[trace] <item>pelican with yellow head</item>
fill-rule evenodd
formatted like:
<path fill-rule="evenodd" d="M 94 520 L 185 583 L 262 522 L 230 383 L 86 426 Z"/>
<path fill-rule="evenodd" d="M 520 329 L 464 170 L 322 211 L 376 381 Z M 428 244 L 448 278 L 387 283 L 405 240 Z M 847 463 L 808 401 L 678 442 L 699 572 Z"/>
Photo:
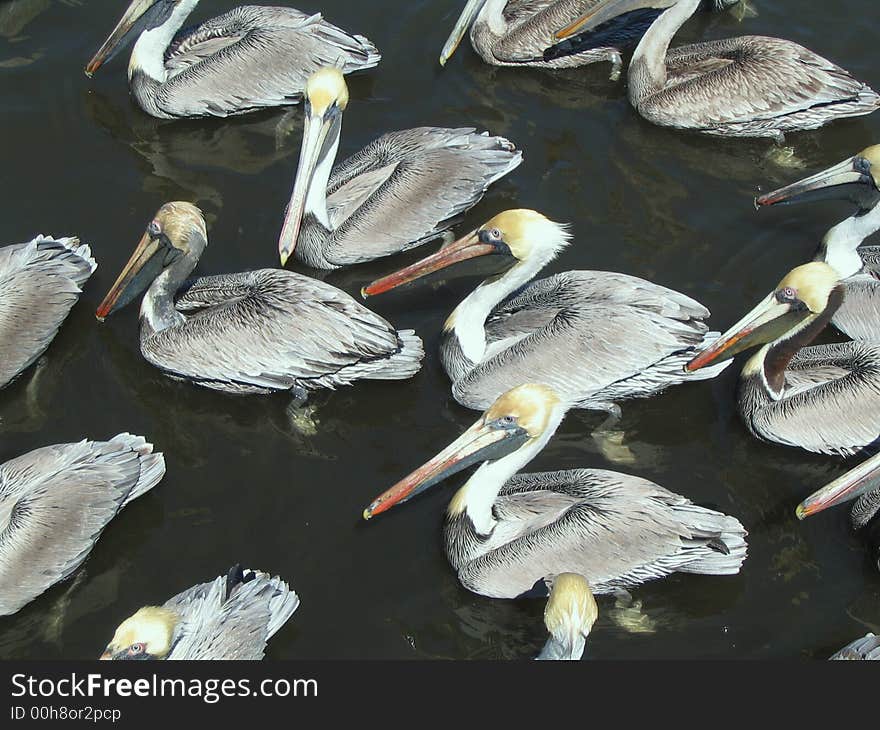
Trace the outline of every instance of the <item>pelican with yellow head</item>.
<path fill-rule="evenodd" d="M 821 453 L 851 455 L 875 443 L 880 432 L 880 344 L 856 341 L 809 346 L 829 322 L 844 300 L 845 292 L 838 273 L 825 262 L 812 262 L 797 267 L 787 274 L 767 297 L 716 341 L 691 360 L 685 368 L 691 372 L 725 361 L 748 349 L 760 347 L 742 368 L 737 396 L 740 413 L 747 427 L 756 437 Z"/>
<path fill-rule="evenodd" d="M 474 128 L 449 128 L 425 127 L 386 133 L 340 164 L 334 165 L 340 143 L 343 113 L 349 104 L 349 92 L 341 71 L 327 66 L 310 75 L 305 90 L 305 121 L 301 153 L 290 199 L 285 211 L 278 247 L 282 267 L 291 256 L 309 266 L 321 269 L 335 269 L 398 253 L 439 237 L 448 228 L 451 219 L 469 209 L 481 199 L 487 187 L 520 165 L 523 156 L 508 139 L 477 133 Z"/>
<path fill-rule="evenodd" d="M 569 406 L 559 394 L 546 384 L 526 383 L 503 393 L 468 430 L 441 452 L 372 501 L 363 514 L 369 520 L 471 466 L 480 465 L 452 498 L 446 513 L 444 539 L 447 558 L 463 586 L 476 593 L 497 598 L 544 595 L 556 576 L 568 572 L 583 576 L 597 595 L 678 572 L 724 575 L 737 573 L 746 555 L 745 531 L 737 519 L 696 505 L 685 498 L 637 476 L 596 469 L 519 474 L 520 470 L 541 452 L 560 425 Z"/>
<path fill-rule="evenodd" d="M 537 660 L 578 660 L 582 657 L 587 639 L 598 616 L 598 608 L 588 582 L 583 576 L 572 573 L 564 573 L 555 577 L 544 614 L 544 623 L 550 635 Z"/>
<path fill-rule="evenodd" d="M 532 279 L 564 250 L 572 237 L 567 227 L 530 208 L 506 210 L 436 253 L 364 287 L 362 296 L 378 295 L 470 259 L 491 256 L 507 267 L 503 274 L 487 279 L 460 303 L 445 323 L 441 341 L 441 360 L 452 381 L 453 398 L 466 407 L 483 411 L 512 386 L 537 380 L 551 386 L 572 407 L 595 409 L 619 416 L 618 401 L 636 397 L 648 397 L 680 382 L 714 377 L 724 366 L 694 375 L 684 373 L 682 366 L 714 334 L 707 331 L 708 310 L 688 296 L 633 276 L 601 271 L 566 271 L 532 283 Z"/>

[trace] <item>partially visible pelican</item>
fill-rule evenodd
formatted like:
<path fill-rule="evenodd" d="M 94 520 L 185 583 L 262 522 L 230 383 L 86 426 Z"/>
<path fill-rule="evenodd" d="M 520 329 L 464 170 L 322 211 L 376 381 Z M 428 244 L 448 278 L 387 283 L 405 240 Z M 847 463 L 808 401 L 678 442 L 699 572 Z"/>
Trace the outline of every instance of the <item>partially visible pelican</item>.
<path fill-rule="evenodd" d="M 325 270 L 364 262 L 412 248 L 437 237 L 451 224 L 449 220 L 469 209 L 481 199 L 488 186 L 520 165 L 523 156 L 508 139 L 476 133 L 475 129 L 425 127 L 386 133 L 346 160 L 333 167 L 340 141 L 342 117 L 350 96 L 342 73 L 330 66 L 314 73 L 308 80 L 305 95 L 305 123 L 300 158 L 278 245 L 282 267 L 291 255 L 309 266 Z"/>
<path fill-rule="evenodd" d="M 125 506 L 154 487 L 165 474 L 165 458 L 140 436 L 122 433 L 107 441 L 87 441 L 43 447 L 0 464 L 0 615 L 13 614 L 56 583 L 69 577 L 85 560 L 105 528 Z"/>
<path fill-rule="evenodd" d="M 880 570 L 880 454 L 877 454 L 833 481 L 807 498 L 798 505 L 796 512 L 798 519 L 803 519 L 831 507 L 851 501 L 857 500 L 851 511 L 850 517 L 853 528 L 864 536 L 877 569 Z"/>
<path fill-rule="evenodd" d="M 188 202 L 174 202 L 163 205 L 154 217 L 128 263 L 97 310 L 99 321 L 122 307 L 147 288 L 140 310 L 141 325 L 140 340 L 142 356 L 169 376 L 212 389 L 237 393 L 265 393 L 290 390 L 300 400 L 311 390 L 344 386 L 360 379 L 398 380 L 407 378 L 418 372 L 423 354 L 422 343 L 412 330 L 400 331 L 337 288 L 296 273 L 274 269 L 196 278 L 186 282 L 207 244 L 206 224 L 200 210 Z"/>
<path fill-rule="evenodd" d="M 742 137 L 771 137 L 781 142 L 786 132 L 818 128 L 836 119 L 869 114 L 880 106 L 880 95 L 832 62 L 791 41 L 763 36 L 745 36 L 683 46 L 668 51 L 672 38 L 700 5 L 700 0 L 602 0 L 577 20 L 556 33 L 560 41 L 588 28 L 594 28 L 625 13 L 651 8 L 667 8 L 644 34 L 632 57 L 628 73 L 628 93 L 631 104 L 644 118 L 657 125 L 696 131 L 712 135 Z"/>
<path fill-rule="evenodd" d="M 514 598 L 528 594 L 546 595 L 548 585 L 561 573 L 572 572 L 583 576 L 597 595 L 679 572 L 710 574 L 737 574 L 746 556 L 745 531 L 737 519 L 699 506 L 643 478 L 605 470 L 585 469 L 527 474 L 516 474 L 542 450 L 559 426 L 567 406 L 549 386 L 525 383 L 504 394 L 453 444 L 374 500 L 364 512 L 365 520 L 381 513 L 471 465 L 482 464 L 449 503 L 444 530 L 446 555 L 464 588 L 494 598 Z"/>
<path fill-rule="evenodd" d="M 716 341 L 687 364 L 687 370 L 692 371 L 724 361 L 749 348 L 761 345 L 759 351 L 742 367 L 737 396 L 740 413 L 748 429 L 758 438 L 822 453 L 849 455 L 876 444 L 880 435 L 880 343 L 854 341 L 807 347 L 824 328 L 843 301 L 844 289 L 835 270 L 823 262 L 812 262 L 795 268 L 785 276 L 772 293 Z"/>
<path fill-rule="evenodd" d="M 551 386 L 569 406 L 602 410 L 619 416 L 618 400 L 654 395 L 669 386 L 694 379 L 682 369 L 697 349 L 718 335 L 707 331 L 708 309 L 683 294 L 629 275 L 598 271 L 568 271 L 525 285 L 570 242 L 567 228 L 532 210 L 509 210 L 494 217 L 483 226 L 421 261 L 370 284 L 361 291 L 364 296 L 379 294 L 460 261 L 484 255 L 508 256 L 513 264 L 505 274 L 487 279 L 459 305 L 445 323 L 441 343 L 441 360 L 453 383 L 453 397 L 464 406 L 482 411 L 512 386 L 537 380 Z M 723 367 L 697 376 L 714 377 Z"/>
<path fill-rule="evenodd" d="M 602 0 L 468 0 L 442 50 L 439 61 L 443 66 L 454 53 L 469 28 L 471 45 L 485 63 L 498 66 L 525 66 L 551 68 L 568 68 L 606 61 L 612 64 L 611 79 L 618 79 L 622 66 L 621 50 L 637 42 L 662 10 L 658 8 L 645 8 L 611 18 L 590 32 L 554 45 L 553 32 L 573 22 L 597 5 Z M 736 4 L 740 0 L 700 0 L 704 8 L 721 10 Z"/>
<path fill-rule="evenodd" d="M 583 654 L 586 640 L 598 616 L 598 608 L 588 582 L 583 576 L 572 573 L 562 573 L 554 579 L 544 614 L 544 622 L 550 636 L 536 660 L 580 660 Z"/>
<path fill-rule="evenodd" d="M 100 658 L 104 660 L 259 660 L 263 658 L 268 640 L 282 627 L 299 607 L 299 597 L 282 579 L 235 565 L 226 575 L 188 589 L 171 598 L 162 605 L 144 607 L 120 624 Z"/>
<path fill-rule="evenodd" d="M 132 38 L 137 37 L 128 67 L 129 87 L 139 106 L 150 115 L 160 118 L 215 116 L 223 117 L 275 106 L 297 103 L 304 89 L 306 80 L 313 71 L 328 64 L 337 64 L 347 73 L 375 66 L 381 58 L 374 45 L 363 36 L 351 34 L 323 20 L 319 13 L 309 15 L 293 8 L 264 6 L 241 6 L 199 25 L 179 30 L 199 0 L 132 0 L 116 27 L 85 68 L 89 77 L 106 61 L 118 53 Z"/>
<path fill-rule="evenodd" d="M 855 214 L 830 229 L 825 235 L 815 257 L 833 267 L 841 278 L 845 291 L 845 299 L 832 318 L 832 324 L 853 339 L 880 341 L 880 246 L 859 246 L 865 239 L 880 229 L 880 185 L 878 175 L 880 168 L 880 145 L 873 145 L 854 156 L 826 170 L 774 191 L 762 195 L 756 199 L 756 205 L 767 206 L 830 198 L 850 201 L 857 206 Z"/>
<path fill-rule="evenodd" d="M 880 660 L 880 638 L 869 632 L 863 637 L 854 641 L 830 657 L 829 660 Z"/>
<path fill-rule="evenodd" d="M 28 243 L 11 245 L 0 248 L 0 388 L 4 387 L 16 376 L 35 361 L 46 350 L 79 297 L 83 286 L 97 267 L 88 245 L 80 245 L 79 239 L 71 237 L 57 239 L 39 235 Z"/>

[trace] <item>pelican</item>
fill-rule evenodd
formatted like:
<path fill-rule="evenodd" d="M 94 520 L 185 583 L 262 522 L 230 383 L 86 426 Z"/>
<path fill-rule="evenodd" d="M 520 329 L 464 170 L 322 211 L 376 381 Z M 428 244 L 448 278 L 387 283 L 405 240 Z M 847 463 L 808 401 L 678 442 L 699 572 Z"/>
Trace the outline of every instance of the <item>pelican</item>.
<path fill-rule="evenodd" d="M 804 500 L 797 508 L 796 512 L 798 519 L 803 519 L 831 507 L 851 501 L 857 500 L 851 511 L 850 518 L 853 529 L 863 534 L 867 541 L 875 565 L 880 571 L 880 454 L 877 454 L 833 481 Z"/>
<path fill-rule="evenodd" d="M 173 378 L 187 380 L 203 387 L 234 393 L 265 393 L 290 390 L 299 401 L 311 390 L 345 385 L 360 379 L 407 379 L 419 370 L 423 352 L 421 340 L 410 330 L 400 331 L 337 288 L 295 273 L 275 269 L 197 278 L 184 284 L 207 245 L 206 223 L 200 210 L 188 202 L 174 202 L 163 205 L 150 223 L 128 263 L 96 312 L 101 321 L 147 289 L 141 307 L 140 351 L 148 361 Z"/>
<path fill-rule="evenodd" d="M 53 585 L 69 577 L 88 556 L 104 529 L 125 506 L 154 487 L 165 474 L 165 458 L 140 436 L 122 433 L 107 441 L 87 441 L 43 447 L 0 464 L 0 615 L 13 614 Z"/>
<path fill-rule="evenodd" d="M 105 660 L 259 660 L 263 658 L 268 640 L 282 627 L 299 607 L 299 597 L 282 579 L 236 565 L 225 575 L 183 591 L 159 606 L 143 607 L 119 625 L 100 659 Z"/>
<path fill-rule="evenodd" d="M 27 243 L 10 245 L 0 248 L 0 389 L 33 363 L 46 350 L 79 297 L 83 286 L 97 267 L 88 245 L 81 245 L 77 237 L 55 238 L 39 235 Z"/>
<path fill-rule="evenodd" d="M 441 360 L 451 380 L 454 400 L 471 409 L 484 410 L 512 386 L 537 380 L 551 386 L 569 406 L 607 411 L 613 418 L 620 415 L 616 400 L 654 395 L 669 386 L 692 379 L 682 368 L 698 347 L 715 337 L 703 323 L 710 313 L 701 304 L 677 292 L 625 274 L 596 271 L 567 271 L 524 286 L 570 242 L 567 228 L 532 210 L 507 210 L 439 252 L 363 288 L 362 296 L 376 295 L 457 262 L 484 255 L 505 255 L 514 263 L 505 274 L 486 280 L 455 309 L 444 325 L 441 343 Z M 721 369 L 705 373 L 705 378 L 714 377 Z"/>
<path fill-rule="evenodd" d="M 684 46 L 667 51 L 672 38 L 700 5 L 700 0 L 602 0 L 573 23 L 557 32 L 556 38 L 562 40 L 587 28 L 594 28 L 623 14 L 649 8 L 665 8 L 644 35 L 635 50 L 628 70 L 628 93 L 630 102 L 640 115 L 654 124 L 719 136 L 746 137 L 771 137 L 781 142 L 787 132 L 818 128 L 836 119 L 869 114 L 880 106 L 880 96 L 834 63 L 791 41 L 761 36 L 744 36 Z"/>
<path fill-rule="evenodd" d="M 825 454 L 851 455 L 874 444 L 880 435 L 880 343 L 854 341 L 807 347 L 829 322 L 843 300 L 844 290 L 836 270 L 823 262 L 813 262 L 797 267 L 787 274 L 771 294 L 717 340 L 691 360 L 686 367 L 689 372 L 726 360 L 753 346 L 762 345 L 758 351 L 742 368 L 738 390 L 738 406 L 746 427 L 758 438 Z"/>
<path fill-rule="evenodd" d="M 536 660 L 578 660 L 582 657 L 586 640 L 598 616 L 598 608 L 587 581 L 583 576 L 572 573 L 562 573 L 554 579 L 544 614 L 544 622 L 550 636 Z"/>
<path fill-rule="evenodd" d="M 343 76 L 337 68 L 328 67 L 314 73 L 308 80 L 305 96 L 305 126 L 299 163 L 279 240 L 280 259 L 283 267 L 291 254 L 311 268 L 331 269 L 372 260 L 412 248 L 437 237 L 450 225 L 449 220 L 476 204 L 490 185 L 520 165 L 523 156 L 507 139 L 476 133 L 472 127 L 456 129 L 425 127 L 386 133 L 331 170 L 339 147 L 343 111 L 347 108 L 349 93 Z"/>
<path fill-rule="evenodd" d="M 841 278 L 845 291 L 844 301 L 832 317 L 832 324 L 853 339 L 880 341 L 880 246 L 859 247 L 861 243 L 880 228 L 880 186 L 877 175 L 880 165 L 880 145 L 873 145 L 854 156 L 822 172 L 756 198 L 756 205 L 768 206 L 829 198 L 849 200 L 857 206 L 856 213 L 830 229 L 824 237 L 815 257 L 833 267 Z"/>
<path fill-rule="evenodd" d="M 605 61 L 612 63 L 611 79 L 618 79 L 622 66 L 621 49 L 636 43 L 662 10 L 646 8 L 611 19 L 585 36 L 553 44 L 553 32 L 575 20 L 595 6 L 601 0 L 468 0 L 442 50 L 439 61 L 443 66 L 455 52 L 469 28 L 472 47 L 486 64 L 500 66 L 525 66 L 549 68 L 569 68 Z M 741 0 L 700 0 L 704 8 L 721 10 L 730 7 Z"/>
<path fill-rule="evenodd" d="M 129 88 L 139 106 L 151 116 L 167 119 L 208 116 L 224 117 L 264 108 L 298 103 L 310 72 L 327 64 L 339 64 L 345 73 L 374 67 L 381 58 L 374 45 L 363 36 L 351 34 L 323 20 L 320 14 L 309 15 L 293 8 L 264 6 L 241 6 L 199 25 L 179 31 L 199 0 L 132 0 L 116 27 L 85 68 L 89 77 L 130 40 L 137 37 L 128 67 Z"/>
<path fill-rule="evenodd" d="M 863 637 L 854 641 L 830 657 L 829 660 L 880 660 L 880 638 L 869 632 Z"/>
<path fill-rule="evenodd" d="M 597 595 L 679 572 L 722 575 L 737 573 L 746 555 L 745 531 L 737 519 L 699 506 L 643 478 L 599 469 L 584 469 L 516 475 L 518 471 L 540 452 L 558 428 L 567 409 L 563 400 L 549 386 L 531 383 L 516 387 L 503 395 L 463 435 L 435 457 L 375 499 L 363 513 L 367 520 L 471 465 L 481 464 L 448 505 L 444 534 L 446 554 L 462 585 L 470 591 L 496 599 L 546 593 L 547 586 L 560 573 L 573 572 L 583 576 Z"/>

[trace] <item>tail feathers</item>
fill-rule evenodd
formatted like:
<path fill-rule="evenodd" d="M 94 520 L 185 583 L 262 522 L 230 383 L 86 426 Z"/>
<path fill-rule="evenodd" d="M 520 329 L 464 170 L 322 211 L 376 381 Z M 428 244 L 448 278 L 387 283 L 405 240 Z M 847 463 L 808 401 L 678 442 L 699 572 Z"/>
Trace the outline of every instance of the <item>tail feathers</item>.
<path fill-rule="evenodd" d="M 400 345 L 398 352 L 381 360 L 361 363 L 348 371 L 346 375 L 353 375 L 352 379 L 359 377 L 380 380 L 400 380 L 410 378 L 419 371 L 424 357 L 424 349 L 422 341 L 413 330 L 401 330 L 397 332 Z"/>
<path fill-rule="evenodd" d="M 242 568 L 239 563 L 230 569 L 227 575 L 227 600 L 234 594 L 239 587 L 246 585 L 252 596 L 264 596 L 268 603 L 269 617 L 267 627 L 266 640 L 272 637 L 290 618 L 300 605 L 300 600 L 296 592 L 283 580 L 278 576 L 271 576 L 267 573 L 247 568 Z"/>
<path fill-rule="evenodd" d="M 145 438 L 127 433 L 121 433 L 111 439 L 109 443 L 120 444 L 129 450 L 137 453 L 140 469 L 140 474 L 137 481 L 124 500 L 123 507 L 133 500 L 141 496 L 158 484 L 164 476 L 166 469 L 164 457 L 162 453 L 153 453 L 153 445 L 147 442 Z"/>
<path fill-rule="evenodd" d="M 74 281 L 81 288 L 97 268 L 97 264 L 92 255 L 90 247 L 86 244 L 81 244 L 77 237 L 69 237 L 55 238 L 38 234 L 31 243 L 35 248 L 40 259 L 51 262 L 62 267 L 64 274 Z"/>
<path fill-rule="evenodd" d="M 716 575 L 726 575 L 738 573 L 747 555 L 746 530 L 736 518 L 724 514 L 688 503 L 676 507 L 676 511 L 681 515 L 682 521 L 691 531 L 691 539 L 685 540 L 686 550 L 690 558 L 677 569 L 683 572 Z"/>
<path fill-rule="evenodd" d="M 880 637 L 876 636 L 872 633 L 868 633 L 863 637 L 854 641 L 830 657 L 831 660 L 880 660 Z"/>

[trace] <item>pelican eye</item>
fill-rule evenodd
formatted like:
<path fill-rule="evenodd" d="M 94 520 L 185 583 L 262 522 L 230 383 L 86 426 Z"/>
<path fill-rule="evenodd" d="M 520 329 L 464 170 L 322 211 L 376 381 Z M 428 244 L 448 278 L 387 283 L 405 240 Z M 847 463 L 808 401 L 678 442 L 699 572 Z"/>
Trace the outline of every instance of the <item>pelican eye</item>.
<path fill-rule="evenodd" d="M 134 655 L 141 654 L 145 652 L 145 643 L 133 643 L 128 649 L 128 654 Z"/>
<path fill-rule="evenodd" d="M 481 242 L 494 244 L 503 243 L 503 234 L 501 230 L 497 228 L 493 228 L 489 229 L 484 229 L 479 231 L 478 237 Z"/>
<path fill-rule="evenodd" d="M 776 299 L 781 303 L 793 303 L 798 301 L 797 289 L 788 286 L 782 288 L 776 292 Z"/>
<path fill-rule="evenodd" d="M 854 160 L 853 167 L 854 171 L 864 175 L 871 175 L 871 165 L 870 161 L 865 158 L 860 156 Z"/>
<path fill-rule="evenodd" d="M 516 424 L 516 418 L 511 415 L 507 415 L 497 419 L 497 423 L 503 426 L 510 426 Z"/>
<path fill-rule="evenodd" d="M 147 229 L 148 234 L 152 238 L 158 238 L 161 234 L 161 227 L 157 221 L 153 220 L 148 224 Z"/>

